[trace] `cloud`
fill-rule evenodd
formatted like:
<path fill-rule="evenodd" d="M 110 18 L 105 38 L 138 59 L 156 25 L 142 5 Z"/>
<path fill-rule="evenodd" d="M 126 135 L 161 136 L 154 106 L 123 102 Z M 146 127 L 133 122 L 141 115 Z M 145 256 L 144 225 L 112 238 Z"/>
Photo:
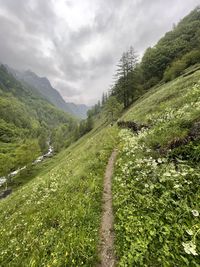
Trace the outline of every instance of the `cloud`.
<path fill-rule="evenodd" d="M 141 55 L 147 47 L 154 45 L 159 38 L 172 28 L 173 23 L 177 23 L 182 17 L 186 15 L 199 4 L 199 0 L 184 1 L 178 0 L 156 0 L 152 1 L 146 0 L 78 0 L 74 1 L 70 0 L 0 0 L 0 34 L 1 38 L 0 47 L 0 61 L 18 69 L 30 69 L 39 75 L 48 77 L 52 84 L 61 93 L 65 100 L 79 103 L 94 104 L 101 96 L 102 92 L 107 90 L 112 82 L 112 76 L 115 70 L 115 66 L 122 53 L 128 49 L 130 45 L 134 46 L 136 50 Z"/>

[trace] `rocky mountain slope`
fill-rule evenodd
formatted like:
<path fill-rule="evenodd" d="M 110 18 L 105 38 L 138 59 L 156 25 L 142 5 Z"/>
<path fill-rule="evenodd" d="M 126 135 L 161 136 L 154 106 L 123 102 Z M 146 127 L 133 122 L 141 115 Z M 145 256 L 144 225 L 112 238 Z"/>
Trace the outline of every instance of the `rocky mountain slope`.
<path fill-rule="evenodd" d="M 49 81 L 46 77 L 40 77 L 36 74 L 30 70 L 26 71 L 22 71 L 14 70 L 9 67 L 8 68 L 16 78 L 17 79 L 21 82 L 23 82 L 27 84 L 34 90 L 35 90 L 44 96 L 47 100 L 53 104 L 58 108 L 78 118 L 85 119 L 87 116 L 87 112 L 89 108 L 86 105 L 82 104 L 67 103 L 56 89 L 54 89 Z"/>

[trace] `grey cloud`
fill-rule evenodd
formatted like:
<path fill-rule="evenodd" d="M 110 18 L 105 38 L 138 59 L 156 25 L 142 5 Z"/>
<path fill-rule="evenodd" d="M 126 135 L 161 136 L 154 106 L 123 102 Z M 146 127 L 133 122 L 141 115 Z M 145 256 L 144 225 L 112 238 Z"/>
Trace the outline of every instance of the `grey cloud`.
<path fill-rule="evenodd" d="M 47 36 L 51 34 L 52 34 L 52 28 L 53 30 L 52 24 L 53 26 L 56 21 L 56 17 L 52 7 L 52 1 L 50 0 L 35 0 L 33 1 L 29 0 L 23 1 L 25 0 L 9 0 L 3 1 L 5 0 L 0 0 L 0 4 L 2 8 L 6 9 L 10 14 L 10 15 L 16 19 L 16 23 L 20 23 L 24 26 L 26 31 L 31 33 L 32 34 L 41 34 Z"/>
<path fill-rule="evenodd" d="M 42 76 L 47 76 L 65 99 L 71 99 L 77 102 L 83 101 L 89 104 L 94 103 L 110 85 L 112 81 L 112 75 L 118 60 L 123 52 L 132 44 L 141 56 L 147 47 L 152 46 L 165 32 L 170 30 L 174 22 L 176 23 L 192 9 L 199 4 L 199 0 L 184 1 L 178 0 L 156 0 L 152 1 L 146 0 L 85 0 L 90 3 L 96 6 L 93 16 L 93 20 L 75 29 L 70 28 L 66 20 L 56 12 L 55 7 L 60 1 L 65 2 L 68 9 L 73 8 L 77 5 L 83 5 L 82 1 L 58 0 L 0 0 L 0 34 L 1 38 L 0 47 L 0 61 L 8 64 L 12 67 L 22 69 L 30 69 Z"/>
<path fill-rule="evenodd" d="M 50 1 L 39 1 L 34 1 L 34 7 L 30 6 L 31 1 L 25 1 L 19 0 L 13 1 L 9 0 L 5 1 L 0 1 L 0 33 L 1 37 L 0 48 L 0 57 L 1 61 L 7 63 L 16 68 L 23 69 L 34 69 L 34 70 L 47 75 L 51 75 L 52 73 L 57 74 L 55 65 L 52 65 L 52 60 L 50 57 L 46 57 L 43 49 L 41 49 L 43 41 L 51 38 L 51 30 L 47 30 L 53 27 L 48 26 L 49 22 L 54 23 L 56 16 L 51 12 Z M 40 36 L 45 36 L 44 39 Z M 40 5 L 40 2 L 44 3 Z"/>
<path fill-rule="evenodd" d="M 77 96 L 81 93 L 80 92 L 77 88 L 73 87 L 68 83 L 64 81 L 60 80 L 59 80 L 55 82 L 54 85 L 57 88 L 59 88 L 59 91 L 66 100 L 68 97 Z"/>

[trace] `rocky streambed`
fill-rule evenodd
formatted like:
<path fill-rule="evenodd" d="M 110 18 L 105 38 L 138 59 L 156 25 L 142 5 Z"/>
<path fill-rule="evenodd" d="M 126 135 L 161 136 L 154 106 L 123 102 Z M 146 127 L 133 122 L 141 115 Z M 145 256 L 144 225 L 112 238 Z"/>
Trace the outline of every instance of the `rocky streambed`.
<path fill-rule="evenodd" d="M 13 171 L 6 176 L 4 176 L 0 177 L 0 187 L 1 187 L 7 182 L 10 180 L 19 173 L 23 170 L 27 168 L 27 166 L 23 166 L 23 167 L 16 169 L 18 170 Z M 54 151 L 52 146 L 50 144 L 47 153 L 43 154 L 43 155 L 38 157 L 37 159 L 32 162 L 32 165 L 34 165 L 38 164 L 44 160 L 44 159 L 52 156 Z M 0 193 L 0 199 L 4 198 L 6 197 L 12 193 L 12 189 L 8 188 L 7 188 L 1 192 Z"/>

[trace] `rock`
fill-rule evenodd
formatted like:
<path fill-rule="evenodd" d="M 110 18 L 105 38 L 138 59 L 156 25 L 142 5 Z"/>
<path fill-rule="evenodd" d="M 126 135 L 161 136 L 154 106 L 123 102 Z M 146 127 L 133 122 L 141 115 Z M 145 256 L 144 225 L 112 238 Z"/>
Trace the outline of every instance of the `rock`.
<path fill-rule="evenodd" d="M 189 135 L 192 141 L 193 140 L 199 140 L 200 138 L 200 121 L 199 121 L 195 123 L 194 123 L 189 133 Z"/>
<path fill-rule="evenodd" d="M 0 193 L 0 199 L 6 198 L 6 197 L 12 193 L 12 189 L 8 189 L 4 190 L 4 191 Z"/>
<path fill-rule="evenodd" d="M 130 129 L 134 132 L 138 132 L 139 131 L 143 128 L 149 128 L 148 126 L 144 124 L 140 124 L 133 121 L 118 121 L 117 123 L 118 127 L 122 128 L 126 128 Z"/>

